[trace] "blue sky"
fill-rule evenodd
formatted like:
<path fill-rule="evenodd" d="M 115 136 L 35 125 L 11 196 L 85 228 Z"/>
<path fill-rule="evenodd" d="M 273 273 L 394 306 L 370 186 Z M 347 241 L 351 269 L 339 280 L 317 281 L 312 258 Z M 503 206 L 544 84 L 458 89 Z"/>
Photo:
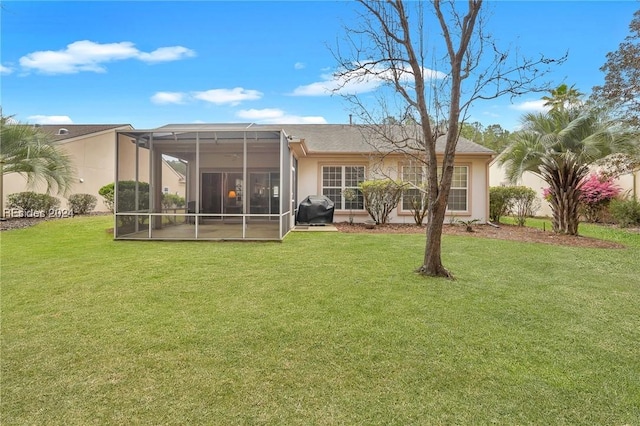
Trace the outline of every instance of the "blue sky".
<path fill-rule="evenodd" d="M 192 2 L 123 1 L 109 2 L 4 1 L 1 20 L 1 103 L 4 115 L 13 115 L 21 122 L 48 124 L 72 124 L 127 123 L 139 129 L 152 128 L 171 123 L 226 122 L 285 123 L 348 123 L 349 106 L 341 96 L 329 96 L 325 90 L 333 84 L 331 76 L 337 64 L 330 50 L 357 16 L 355 3 L 345 1 L 227 2 L 208 1 Z M 640 3 L 632 0 L 620 2 L 570 1 L 494 1 L 489 4 L 491 11 L 486 29 L 503 46 L 516 46 L 525 55 L 558 57 L 568 51 L 568 60 L 546 77 L 555 85 L 565 82 L 587 93 L 605 77 L 599 69 L 604 63 L 606 53 L 615 49 L 629 33 L 628 26 Z M 516 129 L 523 112 L 541 109 L 538 93 L 512 99 L 508 97 L 476 103 L 471 111 L 471 121 L 479 121 L 485 125 L 497 123 L 510 130 Z"/>

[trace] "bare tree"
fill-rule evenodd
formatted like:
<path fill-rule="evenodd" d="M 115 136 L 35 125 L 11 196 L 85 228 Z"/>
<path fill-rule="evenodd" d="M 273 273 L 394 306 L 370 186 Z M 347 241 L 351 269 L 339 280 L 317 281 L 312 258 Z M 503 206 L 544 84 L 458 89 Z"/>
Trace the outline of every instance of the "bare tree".
<path fill-rule="evenodd" d="M 343 83 L 341 89 L 349 90 L 354 84 L 374 81 L 380 84 L 376 106 L 356 93 L 344 95 L 354 104 L 354 111 L 370 133 L 370 139 L 384 155 L 400 152 L 409 158 L 424 165 L 427 171 L 428 215 L 424 261 L 417 271 L 428 276 L 452 277 L 441 261 L 441 238 L 451 184 L 460 123 L 466 121 L 469 107 L 477 100 L 494 98 L 508 94 L 515 96 L 534 90 L 545 90 L 548 86 L 533 87 L 550 64 L 564 59 L 548 59 L 541 55 L 538 59 L 523 58 L 517 52 L 509 53 L 500 50 L 490 36 L 484 32 L 486 25 L 481 11 L 485 8 L 482 0 L 469 0 L 465 3 L 453 1 L 411 2 L 406 4 L 400 0 L 375 1 L 358 0 L 364 11 L 360 15 L 360 27 L 346 29 L 346 48 L 340 45 L 334 54 L 340 66 L 336 76 Z M 441 136 L 446 137 L 440 163 L 436 151 L 436 141 Z M 398 116 L 396 120 L 381 120 L 391 115 Z M 391 106 L 398 114 L 389 114 Z M 397 125 L 398 122 L 416 125 Z"/>

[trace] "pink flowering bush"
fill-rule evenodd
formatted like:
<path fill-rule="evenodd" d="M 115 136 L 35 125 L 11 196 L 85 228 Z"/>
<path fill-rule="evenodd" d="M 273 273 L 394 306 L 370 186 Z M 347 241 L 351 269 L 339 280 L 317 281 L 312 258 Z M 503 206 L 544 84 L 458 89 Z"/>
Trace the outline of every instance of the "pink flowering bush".
<path fill-rule="evenodd" d="M 583 180 L 580 189 L 581 193 L 580 198 L 580 203 L 581 211 L 587 222 L 597 222 L 601 220 L 602 214 L 605 209 L 611 200 L 616 198 L 621 193 L 621 189 L 613 183 L 613 179 L 603 174 L 592 174 Z M 543 198 L 548 201 L 551 201 L 553 194 L 551 188 L 543 188 Z"/>
<path fill-rule="evenodd" d="M 584 216 L 588 222 L 596 222 L 600 220 L 603 210 L 608 206 L 609 202 L 620 194 L 621 189 L 613 183 L 612 179 L 599 174 L 592 174 L 582 182 L 580 201 Z"/>

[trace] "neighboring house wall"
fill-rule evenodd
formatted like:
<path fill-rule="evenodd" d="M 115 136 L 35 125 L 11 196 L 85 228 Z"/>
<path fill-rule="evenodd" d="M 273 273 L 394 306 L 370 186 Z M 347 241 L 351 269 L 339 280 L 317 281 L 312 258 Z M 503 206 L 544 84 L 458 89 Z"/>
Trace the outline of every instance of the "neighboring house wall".
<path fill-rule="evenodd" d="M 535 214 L 537 216 L 552 216 L 550 204 L 543 198 L 543 190 L 549 186 L 545 181 L 536 175 L 530 172 L 525 172 L 517 184 L 528 187 L 535 190 L 540 201 L 540 207 Z M 637 176 L 640 172 L 636 170 L 635 175 L 631 173 L 625 174 L 614 180 L 615 184 L 620 187 L 624 196 L 633 196 L 634 184 L 634 178 L 636 182 L 635 188 L 636 192 L 636 197 L 640 197 L 640 189 L 637 184 L 639 178 Z M 508 182 L 503 166 L 502 168 L 495 159 L 491 164 L 489 170 L 491 187 L 498 186 L 507 186 L 512 185 Z M 597 168 L 593 168 L 591 172 L 597 172 Z"/>
<path fill-rule="evenodd" d="M 60 209 L 68 209 L 66 197 L 72 194 L 86 193 L 96 196 L 98 201 L 94 211 L 105 212 L 109 210 L 98 192 L 101 187 L 115 181 L 115 130 L 120 129 L 131 129 L 131 126 L 123 126 L 106 130 L 58 141 L 56 145 L 69 154 L 72 159 L 75 175 L 68 194 L 50 194 L 60 199 Z M 11 194 L 25 191 L 46 192 L 46 186 L 41 183 L 34 186 L 28 186 L 26 177 L 16 173 L 4 175 L 4 191 L 5 197 Z M 163 166 L 163 188 L 169 188 L 169 193 L 177 193 L 181 196 L 185 196 L 185 183 L 180 174 L 176 172 L 165 162 Z M 127 150 L 126 156 L 130 159 L 132 165 L 135 161 L 135 144 L 128 143 L 129 139 L 121 135 L 120 147 Z M 138 159 L 142 167 L 141 174 L 148 173 L 149 159 L 146 157 Z M 124 179 L 133 179 L 133 175 L 127 175 Z M 3 204 L 7 209 L 7 198 Z"/>
<path fill-rule="evenodd" d="M 84 193 L 96 196 L 98 200 L 95 211 L 107 211 L 107 208 L 98 194 L 98 190 L 107 183 L 114 182 L 115 148 L 114 143 L 115 129 L 110 130 L 60 141 L 56 145 L 68 153 L 72 159 L 72 163 L 75 170 L 75 176 L 72 182 L 69 192 L 66 196 L 79 193 Z M 28 187 L 26 178 L 19 174 L 13 173 L 4 176 L 4 194 L 8 195 L 14 193 L 26 191 L 33 191 L 42 193 L 46 192 L 46 186 L 42 184 L 32 187 Z M 68 208 L 65 194 L 51 193 L 61 200 L 60 208 Z"/>

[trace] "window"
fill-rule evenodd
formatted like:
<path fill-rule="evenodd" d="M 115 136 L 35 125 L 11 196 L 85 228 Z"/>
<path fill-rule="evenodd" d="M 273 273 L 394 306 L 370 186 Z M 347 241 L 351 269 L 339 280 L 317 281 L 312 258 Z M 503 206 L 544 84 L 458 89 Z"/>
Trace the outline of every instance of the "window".
<path fill-rule="evenodd" d="M 468 167 L 464 166 L 455 166 L 453 171 L 452 182 L 449 194 L 448 205 L 448 210 L 453 211 L 467 211 L 467 197 L 468 175 Z"/>
<path fill-rule="evenodd" d="M 354 210 L 364 210 L 364 204 L 363 197 L 358 185 L 365 180 L 365 170 L 364 166 L 322 166 L 322 194 L 331 199 L 335 204 L 335 210 L 349 209 Z M 352 189 L 356 192 L 356 196 L 352 201 L 344 200 L 343 191 L 348 188 Z"/>
<path fill-rule="evenodd" d="M 468 199 L 468 166 L 454 166 L 452 180 L 447 207 L 448 211 L 467 211 L 468 207 L 467 201 Z M 417 188 L 427 182 L 427 174 L 426 169 L 422 166 L 408 165 L 402 167 L 402 177 L 404 182 L 409 183 L 414 187 L 404 190 L 401 202 L 401 211 L 412 211 L 412 200 L 418 200 L 421 193 Z"/>
<path fill-rule="evenodd" d="M 427 202 L 426 198 L 422 195 L 426 194 L 419 189 L 422 185 L 426 176 L 421 166 L 411 165 L 411 166 L 402 166 L 402 181 L 409 184 L 407 188 L 403 190 L 401 205 L 401 210 L 408 211 L 414 210 L 414 205 L 422 208 L 422 204 Z M 413 204 L 415 203 L 421 203 L 419 204 Z"/>

